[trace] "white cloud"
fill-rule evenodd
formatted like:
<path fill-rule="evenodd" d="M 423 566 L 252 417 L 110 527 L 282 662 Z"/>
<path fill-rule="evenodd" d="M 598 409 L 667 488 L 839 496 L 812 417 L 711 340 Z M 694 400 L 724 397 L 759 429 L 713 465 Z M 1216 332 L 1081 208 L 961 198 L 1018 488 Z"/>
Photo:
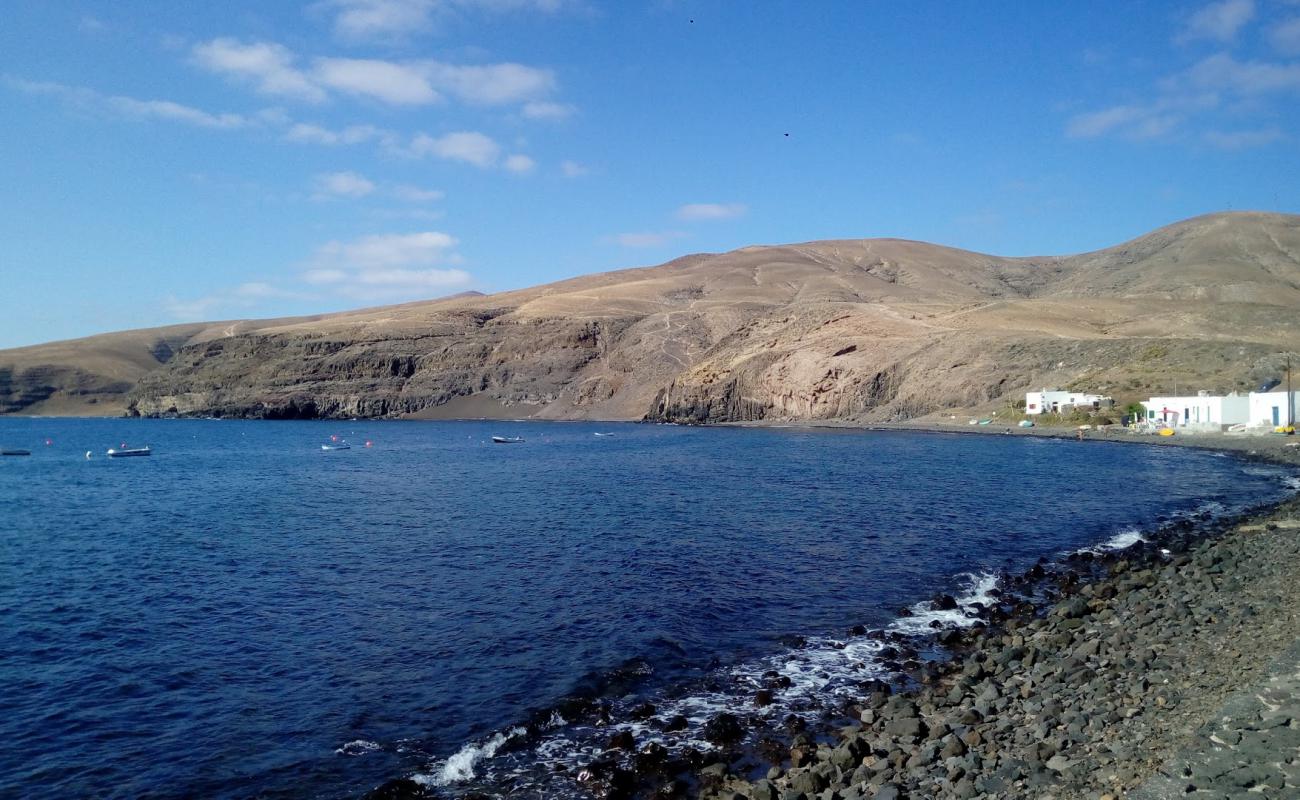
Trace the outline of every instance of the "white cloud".
<path fill-rule="evenodd" d="M 443 198 L 445 194 L 442 190 L 432 189 L 424 189 L 416 186 L 406 185 L 399 185 L 393 189 L 394 195 L 400 199 L 408 202 L 417 203 L 431 202 L 439 200 Z"/>
<path fill-rule="evenodd" d="M 325 85 L 342 92 L 374 98 L 395 105 L 426 105 L 442 99 L 420 67 L 379 60 L 365 59 L 319 58 L 314 61 L 316 79 Z"/>
<path fill-rule="evenodd" d="M 222 129 L 244 128 L 255 124 L 254 120 L 242 115 L 230 113 L 215 113 L 167 100 L 143 100 L 119 95 L 106 95 L 84 87 L 74 87 L 51 82 L 34 82 L 8 76 L 4 76 L 0 81 L 14 89 L 28 94 L 54 96 L 81 110 L 94 113 L 110 113 L 129 117 L 159 119 L 207 128 Z"/>
<path fill-rule="evenodd" d="M 1300 56 L 1300 16 L 1285 21 L 1272 28 L 1268 34 L 1269 41 L 1278 52 L 1288 56 Z"/>
<path fill-rule="evenodd" d="M 1217 53 L 1159 81 L 1150 100 L 1119 105 L 1073 116 L 1067 121 L 1066 134 L 1073 138 L 1090 138 L 1111 135 L 1137 140 L 1165 137 L 1195 121 L 1207 119 L 1212 112 L 1232 112 L 1238 115 L 1269 111 L 1269 96 L 1300 92 L 1300 64 L 1254 60 L 1239 60 L 1226 53 Z"/>
<path fill-rule="evenodd" d="M 529 10 L 545 12 L 554 12 L 576 4 L 573 0 L 326 0 L 317 7 L 335 12 L 334 31 L 339 38 L 351 42 L 388 41 L 399 40 L 433 29 L 439 15 L 445 15 L 458 11 L 480 10 L 498 13 Z"/>
<path fill-rule="evenodd" d="M 558 118 L 572 114 L 572 107 L 545 100 L 557 87 L 553 71 L 511 62 L 462 66 L 433 60 L 407 61 L 320 57 L 312 60 L 310 69 L 299 69 L 296 54 L 277 42 L 242 42 L 229 38 L 219 38 L 192 46 L 190 59 L 202 69 L 250 84 L 260 93 L 319 103 L 327 100 L 330 91 L 365 97 L 398 106 L 427 105 L 441 101 L 444 94 L 469 104 L 487 106 L 525 104 L 523 114 L 530 118 Z"/>
<path fill-rule="evenodd" d="M 267 42 L 254 42 L 245 44 L 230 38 L 218 38 L 208 42 L 194 45 L 191 52 L 193 61 L 203 69 L 253 82 L 257 90 L 264 94 L 288 97 L 318 103 L 326 99 L 326 92 L 305 74 L 293 66 L 295 58 L 291 51 L 279 44 Z"/>
<path fill-rule="evenodd" d="M 1222 0 L 1205 6 L 1191 16 L 1182 30 L 1176 38 L 1181 42 L 1200 40 L 1210 40 L 1228 44 L 1237 38 L 1239 30 L 1254 18 L 1256 10 L 1254 0 Z"/>
<path fill-rule="evenodd" d="M 232 289 L 221 290 L 202 297 L 191 299 L 181 299 L 169 294 L 163 301 L 163 308 L 174 318 L 191 321 L 210 319 L 220 311 L 239 313 L 258 306 L 269 300 L 281 299 L 300 300 L 315 299 L 312 294 L 279 288 L 268 282 L 256 281 L 243 283 Z"/>
<path fill-rule="evenodd" d="M 504 63 L 485 65 L 454 65 L 437 62 L 425 62 L 425 71 L 434 85 L 467 103 L 478 105 L 503 105 L 526 101 L 544 96 L 555 89 L 555 79 L 552 71 L 513 63 Z"/>
<path fill-rule="evenodd" d="M 1222 131 L 1210 131 L 1205 134 L 1205 138 L 1208 143 L 1217 148 L 1227 150 L 1240 150 L 1263 146 L 1284 140 L 1286 136 L 1281 130 L 1275 127 L 1256 130 Z"/>
<path fill-rule="evenodd" d="M 324 5 L 335 10 L 334 29 L 339 38 L 349 41 L 366 41 L 378 39 L 399 38 L 425 31 L 431 27 L 431 16 L 439 4 L 436 0 L 332 0 Z"/>
<path fill-rule="evenodd" d="M 500 147 L 493 139 L 479 132 L 462 131 L 449 133 L 437 138 L 424 134 L 419 134 L 413 139 L 409 149 L 410 153 L 417 156 L 430 155 L 447 160 L 460 161 L 472 164 L 481 168 L 488 168 L 496 165 L 500 156 Z"/>
<path fill-rule="evenodd" d="M 520 154 L 513 154 L 506 158 L 503 166 L 508 170 L 517 174 L 525 174 L 533 171 L 536 167 L 536 163 L 533 159 L 526 155 Z"/>
<path fill-rule="evenodd" d="M 376 188 L 374 183 L 357 172 L 341 172 L 320 174 L 315 177 L 314 184 L 315 190 L 312 196 L 313 200 L 326 200 L 344 198 L 358 198 L 372 193 Z"/>
<path fill-rule="evenodd" d="M 729 204 L 699 203 L 684 205 L 677 209 L 675 216 L 679 219 L 685 221 L 696 221 L 730 219 L 742 216 L 747 212 L 747 205 L 735 203 Z"/>
<path fill-rule="evenodd" d="M 351 242 L 332 241 L 320 247 L 315 256 L 316 268 L 347 268 L 363 270 L 396 268 L 435 263 L 445 260 L 449 252 L 457 243 L 453 237 L 441 232 L 429 231 L 407 234 L 370 235 Z"/>
<path fill-rule="evenodd" d="M 574 114 L 577 110 L 571 105 L 546 101 L 529 101 L 522 106 L 521 113 L 525 118 L 539 120 L 555 120 L 564 119 Z"/>
<path fill-rule="evenodd" d="M 285 134 L 285 139 L 294 142 L 320 144 L 331 146 L 360 144 L 368 141 L 377 140 L 386 145 L 394 145 L 398 138 L 394 133 L 368 125 L 356 125 L 337 130 L 332 130 L 314 124 L 298 123 L 292 125 Z"/>
<path fill-rule="evenodd" d="M 640 248 L 659 247 L 684 237 L 685 233 L 677 231 L 665 231 L 663 232 L 650 232 L 620 233 L 608 238 L 607 240 L 625 247 Z"/>
<path fill-rule="evenodd" d="M 1183 120 L 1182 116 L 1160 106 L 1120 105 L 1097 111 L 1077 115 L 1068 120 L 1066 132 L 1070 138 L 1095 138 L 1111 134 L 1116 134 L 1135 140 L 1153 139 L 1169 133 Z"/>
<path fill-rule="evenodd" d="M 1166 83 L 1173 88 L 1183 83 L 1202 90 L 1231 92 L 1240 95 L 1253 95 L 1300 89 L 1300 64 L 1288 64 L 1260 61 L 1238 61 L 1228 54 L 1220 53 L 1202 60 L 1182 75 Z"/>
<path fill-rule="evenodd" d="M 564 176 L 568 178 L 574 178 L 583 176 L 589 173 L 589 168 L 577 162 L 569 160 L 561 161 L 560 168 Z"/>
<path fill-rule="evenodd" d="M 459 261 L 453 250 L 457 241 L 443 232 L 425 231 L 418 233 L 374 235 L 348 242 L 332 241 L 320 246 L 302 277 L 307 283 L 325 288 L 339 296 L 368 301 L 412 299 L 429 296 L 441 290 L 468 285 L 473 278 L 464 270 L 445 268 L 439 265 Z"/>

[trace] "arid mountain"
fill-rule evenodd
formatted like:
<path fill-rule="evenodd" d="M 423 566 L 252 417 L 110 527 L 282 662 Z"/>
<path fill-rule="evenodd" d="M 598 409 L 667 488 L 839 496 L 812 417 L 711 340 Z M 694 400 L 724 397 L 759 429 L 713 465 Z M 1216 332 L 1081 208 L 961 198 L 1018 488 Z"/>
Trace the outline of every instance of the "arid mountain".
<path fill-rule="evenodd" d="M 655 267 L 598 274 L 516 292 L 454 298 L 300 319 L 181 326 L 116 334 L 0 352 L 0 410 L 78 414 L 96 408 L 139 414 L 211 414 L 268 417 L 358 416 L 595 418 L 724 421 L 783 418 L 885 420 L 989 407 L 1043 386 L 1088 387 L 1130 399 L 1173 388 L 1243 389 L 1276 372 L 1284 353 L 1300 350 L 1300 216 L 1233 212 L 1194 218 L 1102 251 L 1067 257 L 1004 258 L 896 239 L 850 240 L 745 248 L 719 255 L 692 255 Z"/>

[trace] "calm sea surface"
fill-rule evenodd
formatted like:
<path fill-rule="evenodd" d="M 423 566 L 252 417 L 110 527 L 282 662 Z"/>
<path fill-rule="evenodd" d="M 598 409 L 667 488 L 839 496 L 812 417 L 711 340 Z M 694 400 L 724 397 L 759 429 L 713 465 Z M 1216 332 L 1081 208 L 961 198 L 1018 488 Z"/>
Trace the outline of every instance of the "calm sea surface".
<path fill-rule="evenodd" d="M 942 591 L 973 593 L 989 573 L 1112 539 L 1178 512 L 1231 509 L 1282 496 L 1282 472 L 1197 451 L 1005 437 L 835 431 L 710 429 L 609 424 L 0 419 L 0 446 L 31 448 L 33 456 L 0 461 L 0 797 L 352 797 L 403 774 L 453 789 L 492 776 L 505 754 L 490 757 L 518 721 L 622 667 L 617 702 L 676 697 L 686 710 L 726 705 L 725 680 L 774 663 L 796 677 L 791 692 L 827 690 L 837 667 L 815 644 L 854 625 L 889 626 L 898 609 Z M 581 736 L 558 721 L 545 753 L 581 747 Z M 152 446 L 151 458 L 108 460 L 103 451 L 123 444 Z M 331 435 L 349 440 L 351 451 L 321 452 Z M 493 434 L 524 436 L 523 445 L 492 445 Z M 801 651 L 789 645 L 792 633 L 811 637 Z"/>

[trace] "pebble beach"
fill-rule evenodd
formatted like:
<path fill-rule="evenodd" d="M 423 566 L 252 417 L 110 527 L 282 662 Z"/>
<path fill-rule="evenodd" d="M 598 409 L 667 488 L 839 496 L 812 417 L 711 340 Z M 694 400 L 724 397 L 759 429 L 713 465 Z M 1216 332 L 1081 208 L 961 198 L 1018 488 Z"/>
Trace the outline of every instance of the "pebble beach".
<path fill-rule="evenodd" d="M 739 800 L 895 800 L 899 798 L 1086 798 L 1093 799 L 1300 797 L 1300 503 L 1295 499 L 1237 520 L 1165 529 L 1120 552 L 1082 553 L 1004 580 L 998 603 L 972 628 L 940 634 L 951 658 L 927 661 L 897 685 L 878 685 L 844 712 L 849 721 L 831 736 L 792 735 L 787 759 L 756 780 L 734 777 L 727 766 L 716 763 L 703 769 L 701 797 Z M 1205 436 L 1163 439 L 1160 444 L 1235 450 L 1248 457 L 1300 464 L 1300 450 L 1284 437 Z"/>

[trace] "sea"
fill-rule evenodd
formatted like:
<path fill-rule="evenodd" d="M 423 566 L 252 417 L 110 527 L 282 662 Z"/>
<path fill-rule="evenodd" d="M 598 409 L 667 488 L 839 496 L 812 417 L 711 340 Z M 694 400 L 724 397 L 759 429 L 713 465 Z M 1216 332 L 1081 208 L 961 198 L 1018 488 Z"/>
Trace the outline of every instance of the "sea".
<path fill-rule="evenodd" d="M 355 798 L 394 778 L 409 778 L 446 796 L 583 797 L 574 775 L 620 730 L 673 747 L 707 746 L 698 732 L 711 716 L 730 709 L 782 717 L 818 709 L 881 671 L 881 631 L 905 632 L 968 623 L 1002 574 L 1077 550 L 1125 547 L 1180 516 L 1232 514 L 1297 491 L 1291 472 L 1204 451 L 1024 437 L 798 428 L 705 428 L 615 423 L 180 420 L 0 418 L 0 446 L 30 448 L 32 456 L 0 458 L 0 797 L 207 798 Z M 774 674 L 785 678 L 770 707 L 754 709 L 754 688 Z M 607 709 L 596 722 L 564 717 L 575 696 Z M 150 457 L 109 459 L 108 448 L 150 446 Z M 958 608 L 935 612 L 927 601 L 940 592 L 957 598 Z M 687 721 L 671 734 L 655 721 L 670 715 Z"/>

